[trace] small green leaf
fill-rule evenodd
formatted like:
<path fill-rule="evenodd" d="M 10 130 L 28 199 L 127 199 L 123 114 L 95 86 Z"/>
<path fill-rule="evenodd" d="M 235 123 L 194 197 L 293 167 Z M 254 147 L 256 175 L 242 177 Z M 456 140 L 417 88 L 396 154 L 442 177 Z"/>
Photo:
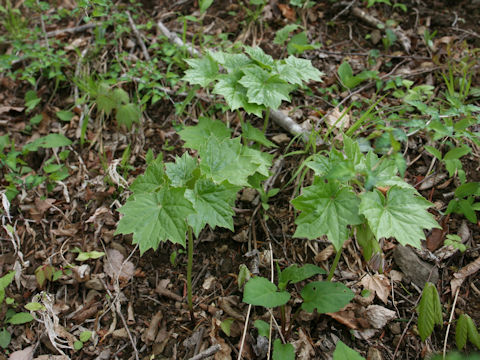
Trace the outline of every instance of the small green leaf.
<path fill-rule="evenodd" d="M 6 322 L 9 323 L 13 325 L 18 325 L 30 322 L 30 321 L 34 320 L 33 316 L 29 313 L 23 312 L 19 312 L 21 313 L 17 313 L 8 319 Z"/>
<path fill-rule="evenodd" d="M 30 143 L 26 144 L 23 148 L 24 151 L 37 151 L 38 148 L 54 148 L 58 147 L 71 145 L 72 141 L 63 135 L 61 134 L 49 134 L 49 135 L 37 139 Z"/>
<path fill-rule="evenodd" d="M 285 64 L 278 66 L 278 71 L 280 78 L 292 84 L 301 85 L 305 82 L 311 81 L 311 80 L 319 82 L 321 81 L 321 78 L 324 74 L 314 67 L 313 66 L 310 60 L 302 59 L 291 55 L 285 60 Z"/>
<path fill-rule="evenodd" d="M 299 25 L 295 24 L 288 24 L 281 29 L 277 31 L 274 39 L 273 43 L 279 45 L 283 45 L 288 38 L 289 35 L 298 28 L 299 28 Z"/>
<path fill-rule="evenodd" d="M 141 112 L 139 108 L 136 104 L 130 103 L 126 103 L 128 104 L 121 105 L 117 108 L 116 115 L 116 119 L 119 125 L 126 125 L 127 129 L 131 129 L 133 123 L 140 123 Z"/>
<path fill-rule="evenodd" d="M 266 138 L 264 133 L 258 129 L 256 128 L 248 122 L 244 122 L 242 126 L 242 135 L 248 140 L 254 141 L 258 143 L 267 147 L 275 147 L 273 148 L 279 147 L 270 141 Z"/>
<path fill-rule="evenodd" d="M 309 282 L 302 290 L 301 295 L 304 301 L 302 304 L 302 309 L 308 312 L 313 312 L 316 308 L 318 313 L 331 313 L 339 311 L 353 299 L 354 293 L 347 287 L 341 283 L 336 283 L 328 281 Z"/>
<path fill-rule="evenodd" d="M 259 47 L 253 47 L 245 46 L 245 51 L 250 57 L 253 60 L 260 65 L 266 68 L 270 68 L 274 65 L 274 61 L 272 57 L 269 55 L 264 53 L 264 51 Z"/>
<path fill-rule="evenodd" d="M 480 349 L 480 335 L 473 321 L 470 317 L 468 317 L 467 322 L 467 326 L 468 338 L 471 343 L 477 347 L 477 349 Z"/>
<path fill-rule="evenodd" d="M 130 187 L 130 188 L 135 194 L 148 193 L 155 191 L 165 184 L 166 180 L 163 159 L 160 154 L 156 159 L 150 162 L 144 174 L 137 177 Z"/>
<path fill-rule="evenodd" d="M 471 182 L 463 184 L 456 188 L 455 193 L 455 197 L 459 198 L 463 198 L 472 195 L 480 196 L 480 183 L 478 182 Z"/>
<path fill-rule="evenodd" d="M 425 150 L 431 154 L 436 158 L 439 160 L 442 160 L 442 156 L 441 152 L 437 149 L 431 146 L 424 146 Z"/>
<path fill-rule="evenodd" d="M 419 305 L 417 309 L 418 313 L 418 329 L 420 336 L 423 342 L 431 334 L 433 330 L 435 325 L 443 325 L 443 317 L 441 305 L 439 296 L 436 288 L 434 284 L 427 282 L 422 292 L 422 297 L 420 301 Z"/>
<path fill-rule="evenodd" d="M 467 219 L 471 222 L 475 224 L 477 223 L 477 217 L 475 211 L 472 207 L 472 205 L 469 201 L 464 199 L 460 199 L 458 202 L 458 205 L 460 212 L 464 214 Z"/>
<path fill-rule="evenodd" d="M 81 341 L 77 340 L 76 340 L 73 345 L 74 349 L 74 350 L 78 351 L 82 349 L 83 347 L 83 343 Z"/>
<path fill-rule="evenodd" d="M 62 121 L 69 122 L 73 118 L 75 114 L 74 113 L 70 111 L 65 111 L 64 110 L 56 112 L 57 117 Z"/>
<path fill-rule="evenodd" d="M 444 157 L 444 160 L 448 160 L 459 159 L 465 155 L 466 155 L 471 152 L 471 148 L 467 146 L 458 146 L 460 147 L 456 147 L 447 152 Z"/>
<path fill-rule="evenodd" d="M 232 208 L 234 206 L 237 192 L 239 191 L 240 187 L 232 185 L 227 182 L 216 184 L 212 181 L 208 179 L 201 179 L 196 181 L 194 190 L 187 190 L 185 196 L 193 205 L 195 212 L 188 217 L 188 222 L 197 237 L 207 223 L 213 230 L 217 226 L 223 227 L 233 231 L 233 217 L 235 214 Z"/>
<path fill-rule="evenodd" d="M 92 332 L 87 330 L 86 331 L 82 331 L 79 337 L 80 341 L 84 343 L 90 340 L 92 336 Z"/>
<path fill-rule="evenodd" d="M 185 75 L 183 79 L 191 84 L 197 84 L 205 88 L 212 82 L 215 80 L 218 74 L 218 65 L 211 55 L 208 54 L 203 57 L 199 59 L 191 59 L 185 60 L 190 67 L 191 68 L 185 71 Z"/>
<path fill-rule="evenodd" d="M 194 212 L 191 202 L 184 198 L 185 188 L 174 188 L 165 186 L 155 193 L 134 195 L 118 211 L 124 215 L 118 224 L 115 234 L 128 234 L 133 233 L 133 244 L 139 243 L 140 254 L 151 248 L 155 250 L 157 249 L 161 241 L 169 240 L 174 243 L 178 243 L 185 247 L 185 238 L 187 229 L 186 218 Z"/>
<path fill-rule="evenodd" d="M 365 358 L 361 356 L 358 352 L 352 349 L 345 344 L 341 341 L 339 340 L 336 345 L 336 348 L 333 354 L 333 360 L 365 360 Z"/>
<path fill-rule="evenodd" d="M 269 338 L 270 330 L 270 325 L 266 322 L 262 320 L 258 319 L 254 321 L 254 327 L 257 328 L 259 336 L 265 336 L 263 337 Z"/>
<path fill-rule="evenodd" d="M 290 283 L 294 284 L 307 279 L 315 275 L 320 274 L 326 274 L 325 270 L 315 265 L 311 264 L 306 264 L 300 268 L 297 264 L 293 264 L 282 271 L 280 273 L 278 281 L 280 289 L 285 289 L 289 282 Z"/>
<path fill-rule="evenodd" d="M 283 291 L 278 292 L 277 286 L 265 278 L 257 276 L 258 277 L 251 278 L 245 285 L 243 299 L 242 301 L 249 304 L 271 308 L 279 306 L 284 305 L 288 302 L 290 298 L 290 293 Z"/>
<path fill-rule="evenodd" d="M 0 347 L 3 347 L 1 348 L 6 349 L 10 343 L 11 339 L 11 333 L 4 328 L 0 332 Z"/>
<path fill-rule="evenodd" d="M 205 140 L 213 136 L 220 140 L 226 139 L 230 139 L 231 134 L 231 130 L 226 127 L 224 123 L 218 120 L 214 120 L 206 117 L 200 117 L 197 126 L 190 126 L 186 127 L 178 132 L 182 140 L 185 141 L 185 147 L 193 149 L 198 150 L 205 145 Z"/>
<path fill-rule="evenodd" d="M 245 69 L 245 75 L 238 82 L 247 88 L 247 97 L 249 102 L 268 107 L 275 110 L 280 107 L 282 100 L 290 102 L 289 92 L 291 91 L 292 87 L 277 75 L 272 75 L 267 71 L 257 68 L 259 69 Z"/>
<path fill-rule="evenodd" d="M 461 350 L 465 347 L 468 337 L 468 322 L 470 317 L 469 316 L 465 314 L 461 314 L 457 322 L 456 328 L 455 331 L 455 338 L 456 344 L 458 349 Z"/>
<path fill-rule="evenodd" d="M 105 255 L 105 253 L 104 252 L 92 251 L 90 252 L 80 252 L 76 258 L 77 261 L 84 261 L 92 259 L 97 259 Z"/>
<path fill-rule="evenodd" d="M 416 195 L 415 190 L 393 186 L 388 191 L 385 198 L 380 191 L 376 190 L 364 193 L 361 197 L 359 212 L 365 216 L 372 231 L 378 240 L 382 237 L 388 238 L 395 237 L 399 243 L 405 246 L 406 244 L 419 248 L 421 245 L 420 240 L 426 239 L 423 229 L 440 228 L 440 227 L 433 217 L 426 209 L 433 205 L 423 198 Z"/>
<path fill-rule="evenodd" d="M 34 311 L 45 310 L 45 307 L 40 303 L 36 302 L 32 302 L 25 305 L 25 308 L 30 311 Z"/>
<path fill-rule="evenodd" d="M 13 271 L 9 271 L 7 274 L 0 278 L 0 287 L 1 289 L 5 289 L 7 287 L 11 284 L 13 280 L 15 275 L 15 271 L 11 270 Z M 3 301 L 0 301 L 0 305 L 1 303 Z"/>
<path fill-rule="evenodd" d="M 251 276 L 251 274 L 247 266 L 243 264 L 242 263 L 239 267 L 239 271 L 237 279 L 239 290 L 241 290 L 245 283 L 250 280 Z"/>
<path fill-rule="evenodd" d="M 220 326 L 223 332 L 228 336 L 230 336 L 231 332 L 231 326 L 235 320 L 231 318 L 230 319 L 226 319 L 221 322 Z"/>
<path fill-rule="evenodd" d="M 304 188 L 301 195 L 292 201 L 292 203 L 296 209 L 302 211 L 295 221 L 297 228 L 293 237 L 304 237 L 312 240 L 325 234 L 332 243 L 338 252 L 347 238 L 348 232 L 347 225 L 355 225 L 363 222 L 358 213 L 360 201 L 353 191 L 350 188 L 342 187 L 340 183 L 332 180 L 327 183 L 322 179 L 316 177 L 312 186 Z"/>
<path fill-rule="evenodd" d="M 275 360 L 295 360 L 295 349 L 292 344 L 288 343 L 284 344 L 283 345 L 280 339 L 276 339 L 274 342 L 272 359 Z"/>
<path fill-rule="evenodd" d="M 189 155 L 186 151 L 181 157 L 176 156 L 175 162 L 170 162 L 165 164 L 165 171 L 171 182 L 173 186 L 178 187 L 186 186 L 188 182 L 192 179 L 194 171 L 197 167 L 197 160 Z"/>
<path fill-rule="evenodd" d="M 113 96 L 113 94 L 108 84 L 106 83 L 100 83 L 97 89 L 96 103 L 99 111 L 104 111 L 108 115 L 110 115 L 112 111 L 116 106 L 117 104 Z"/>
<path fill-rule="evenodd" d="M 129 103 L 129 96 L 127 92 L 120 88 L 116 88 L 112 93 L 112 96 L 116 103 L 116 106 L 118 106 L 122 104 L 126 104 Z"/>

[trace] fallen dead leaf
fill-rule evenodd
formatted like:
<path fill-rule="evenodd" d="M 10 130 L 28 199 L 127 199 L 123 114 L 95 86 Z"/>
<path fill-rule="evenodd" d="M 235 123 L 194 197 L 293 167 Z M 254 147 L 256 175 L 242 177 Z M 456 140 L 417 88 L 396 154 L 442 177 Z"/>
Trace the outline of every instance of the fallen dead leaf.
<path fill-rule="evenodd" d="M 295 11 L 288 5 L 284 4 L 277 4 L 277 5 L 281 12 L 283 16 L 287 19 L 291 21 L 295 21 L 296 19 Z"/>
<path fill-rule="evenodd" d="M 340 112 L 338 108 L 334 108 L 329 115 L 325 118 L 325 122 L 330 126 L 328 127 L 333 127 L 333 126 L 338 129 L 345 129 L 349 127 L 350 125 L 350 116 L 346 113 L 346 109 L 344 112 Z"/>
<path fill-rule="evenodd" d="M 10 111 L 22 112 L 24 109 L 24 107 L 5 106 L 0 106 L 0 114 L 6 113 Z"/>
<path fill-rule="evenodd" d="M 373 328 L 380 329 L 384 327 L 388 322 L 396 318 L 396 314 L 395 311 L 390 310 L 384 307 L 377 305 L 370 305 L 366 310 L 365 315 L 370 324 Z"/>
<path fill-rule="evenodd" d="M 386 304 L 388 302 L 388 298 L 390 291 L 390 283 L 388 279 L 385 275 L 380 274 L 376 274 L 372 276 L 371 275 L 367 275 L 361 280 L 361 284 L 364 288 L 375 292 L 376 296 L 380 299 Z"/>
<path fill-rule="evenodd" d="M 32 360 L 33 358 L 34 350 L 34 346 L 30 346 L 26 348 L 25 349 L 16 351 L 10 354 L 9 359 L 10 360 Z"/>
<path fill-rule="evenodd" d="M 300 360 L 308 360 L 313 358 L 315 354 L 315 352 L 312 345 L 310 340 L 302 329 L 300 328 L 298 332 L 299 339 L 294 342 L 293 344 L 296 350 L 297 359 Z"/>
<path fill-rule="evenodd" d="M 480 257 L 478 257 L 478 258 L 464 267 L 459 271 L 458 272 L 453 274 L 454 279 L 451 282 L 452 297 L 453 296 L 455 296 L 457 289 L 461 286 L 463 282 L 468 276 L 472 275 L 477 272 L 480 268 Z"/>
<path fill-rule="evenodd" d="M 114 280 L 119 279 L 122 283 L 126 283 L 133 277 L 135 270 L 134 264 L 129 261 L 124 261 L 124 257 L 121 252 L 115 249 L 107 249 L 107 256 L 104 265 L 104 271 L 108 276 Z"/>

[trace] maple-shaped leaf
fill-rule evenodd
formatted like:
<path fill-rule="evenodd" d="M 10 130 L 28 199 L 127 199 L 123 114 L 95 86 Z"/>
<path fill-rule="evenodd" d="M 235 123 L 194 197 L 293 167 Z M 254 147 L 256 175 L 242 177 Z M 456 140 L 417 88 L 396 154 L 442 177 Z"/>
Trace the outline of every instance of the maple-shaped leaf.
<path fill-rule="evenodd" d="M 206 117 L 200 117 L 196 126 L 188 126 L 178 132 L 183 141 L 185 141 L 185 147 L 197 150 L 204 146 L 206 139 L 213 135 L 219 139 L 229 139 L 231 134 L 231 130 L 226 127 L 225 124 L 218 120 L 214 120 Z"/>
<path fill-rule="evenodd" d="M 411 190 L 415 190 L 412 186 L 399 177 L 397 176 L 398 170 L 395 160 L 389 158 L 385 156 L 380 158 L 371 151 L 366 155 L 365 167 L 366 177 L 365 186 L 366 190 L 369 190 L 376 186 L 394 186 L 394 185 Z"/>
<path fill-rule="evenodd" d="M 292 201 L 292 203 L 296 209 L 301 211 L 295 222 L 297 226 L 294 236 L 314 239 L 326 234 L 338 252 L 340 250 L 348 235 L 348 225 L 355 225 L 363 222 L 358 213 L 358 209 L 360 201 L 353 191 L 347 187 L 342 187 L 340 183 L 332 180 L 327 183 L 323 180 L 317 177 L 312 186 L 304 188 L 301 195 Z"/>
<path fill-rule="evenodd" d="M 150 193 L 145 193 L 132 196 L 118 211 L 124 215 L 119 222 L 115 234 L 128 234 L 133 233 L 133 244 L 138 243 L 141 255 L 150 248 L 156 250 L 161 242 L 167 240 L 185 246 L 185 237 L 187 229 L 187 224 L 186 220 L 194 211 L 192 203 L 185 198 L 185 189 L 163 186 L 158 192 Z"/>
<path fill-rule="evenodd" d="M 244 186 L 248 186 L 248 177 L 254 174 L 258 170 L 263 170 L 259 163 L 264 163 L 264 158 L 259 156 L 256 159 L 250 149 L 244 150 L 239 138 L 231 139 L 226 139 L 220 140 L 214 136 L 210 136 L 199 150 L 199 154 L 201 159 L 200 167 L 203 173 L 210 177 L 215 183 L 219 184 L 226 180 L 234 185 Z M 241 154 L 246 151 L 250 154 L 247 155 Z"/>
<path fill-rule="evenodd" d="M 181 157 L 176 156 L 175 162 L 170 162 L 165 164 L 166 173 L 169 178 L 173 187 L 179 187 L 186 186 L 189 181 L 194 177 L 194 170 L 197 169 L 197 160 L 185 152 Z"/>
<path fill-rule="evenodd" d="M 257 104 L 266 106 L 275 110 L 278 109 L 281 104 L 282 100 L 290 101 L 289 93 L 292 89 L 292 86 L 283 80 L 277 75 L 272 75 L 268 72 L 257 67 L 253 69 L 245 69 L 245 75 L 238 81 L 247 88 L 247 95 L 248 101 Z"/>
<path fill-rule="evenodd" d="M 272 57 L 264 52 L 260 47 L 253 47 L 245 46 L 245 51 L 250 57 L 253 60 L 258 64 L 266 68 L 270 68 L 274 65 L 274 61 Z"/>
<path fill-rule="evenodd" d="M 239 69 L 245 68 L 245 67 L 253 64 L 253 61 L 243 54 L 229 54 L 225 53 L 224 60 L 222 64 L 223 66 L 229 73 L 237 71 Z"/>
<path fill-rule="evenodd" d="M 208 179 L 201 179 L 196 181 L 195 186 L 193 190 L 187 190 L 185 195 L 187 199 L 191 201 L 196 212 L 188 217 L 188 223 L 192 228 L 197 237 L 207 223 L 213 229 L 217 226 L 223 227 L 233 231 L 233 217 L 235 213 L 232 208 L 235 202 L 237 193 L 240 189 L 240 187 L 232 185 L 227 182 L 216 184 L 212 181 Z"/>
<path fill-rule="evenodd" d="M 365 216 L 372 231 L 377 239 L 393 237 L 401 244 L 405 246 L 410 245 L 419 248 L 421 247 L 421 240 L 426 238 L 422 229 L 441 228 L 430 213 L 425 210 L 432 206 L 432 204 L 420 196 L 417 196 L 415 190 L 393 186 L 388 191 L 385 197 L 380 191 L 376 190 L 364 193 L 361 197 L 359 212 Z"/>
<path fill-rule="evenodd" d="M 242 108 L 249 113 L 252 113 L 260 117 L 265 107 L 254 103 L 249 103 L 247 96 L 247 90 L 239 81 L 244 75 L 242 71 L 237 71 L 229 74 L 220 75 L 220 76 L 213 90 L 213 93 L 223 96 L 231 111 Z"/>
<path fill-rule="evenodd" d="M 113 109 L 116 107 L 117 103 L 113 97 L 113 93 L 110 89 L 109 85 L 107 83 L 101 82 L 96 90 L 96 97 L 95 101 L 99 110 L 104 111 L 106 115 L 110 115 Z"/>
<path fill-rule="evenodd" d="M 191 68 L 186 70 L 183 79 L 191 84 L 197 84 L 203 87 L 207 87 L 209 84 L 215 80 L 218 74 L 218 66 L 217 62 L 213 59 L 211 55 L 208 54 L 203 57 L 198 59 L 189 59 L 185 60 Z"/>
<path fill-rule="evenodd" d="M 136 194 L 147 193 L 153 192 L 157 190 L 166 183 L 167 180 L 165 174 L 164 167 L 163 158 L 160 154 L 156 159 L 152 161 L 145 171 L 144 174 L 137 177 L 130 187 L 130 190 Z"/>
<path fill-rule="evenodd" d="M 254 173 L 257 172 L 264 176 L 268 177 L 270 175 L 269 170 L 271 166 L 274 155 L 254 149 L 244 146 L 242 149 L 242 160 L 248 163 L 251 163 L 257 165 L 257 167 Z"/>
<path fill-rule="evenodd" d="M 129 129 L 131 129 L 133 123 L 138 123 L 140 120 L 141 112 L 138 106 L 132 103 L 128 103 L 126 104 L 118 106 L 116 112 L 116 119 L 119 125 L 125 125 Z"/>
<path fill-rule="evenodd" d="M 321 78 L 324 74 L 317 69 L 312 65 L 310 60 L 302 59 L 291 55 L 286 59 L 284 64 L 278 64 L 277 69 L 280 78 L 292 84 L 301 85 L 305 82 L 312 80 L 317 81 L 321 81 Z"/>

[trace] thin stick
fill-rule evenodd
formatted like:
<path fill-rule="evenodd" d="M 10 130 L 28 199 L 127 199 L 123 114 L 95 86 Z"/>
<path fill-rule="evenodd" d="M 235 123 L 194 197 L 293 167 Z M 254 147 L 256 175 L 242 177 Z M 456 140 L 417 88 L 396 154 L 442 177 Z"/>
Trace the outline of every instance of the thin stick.
<path fill-rule="evenodd" d="M 459 294 L 460 288 L 461 287 L 458 287 L 456 292 L 454 300 L 451 311 L 450 317 L 448 323 L 445 337 L 444 341 L 443 354 L 443 359 L 447 358 L 446 357 L 447 340 L 448 338 L 449 332 L 453 318 L 457 300 Z"/>
<path fill-rule="evenodd" d="M 74 33 L 81 32 L 94 28 L 98 26 L 98 24 L 94 23 L 91 23 L 87 24 L 71 28 L 67 28 L 48 32 L 46 33 L 46 37 L 50 38 L 53 37 L 67 33 Z"/>
<path fill-rule="evenodd" d="M 187 51 L 189 52 L 191 56 L 199 56 L 201 55 L 199 51 L 194 48 L 193 46 L 185 44 L 176 33 L 172 32 L 160 21 L 158 21 L 157 24 L 158 27 L 163 34 L 165 36 L 172 42 L 180 47 L 186 47 Z"/>
<path fill-rule="evenodd" d="M 189 360 L 200 360 L 208 357 L 213 355 L 221 349 L 221 345 L 220 344 L 216 344 L 212 346 L 203 351 L 196 355 L 190 358 Z"/>
<path fill-rule="evenodd" d="M 249 304 L 247 312 L 247 315 L 245 320 L 244 329 L 242 336 L 241 344 L 237 360 L 241 360 L 242 358 L 242 354 L 246 336 L 250 314 L 251 309 L 252 305 L 250 304 Z"/>
<path fill-rule="evenodd" d="M 126 11 L 127 16 L 131 27 L 138 42 L 142 50 L 145 60 L 150 61 L 151 59 L 148 52 L 144 42 L 139 31 L 138 30 L 133 20 L 129 11 Z"/>

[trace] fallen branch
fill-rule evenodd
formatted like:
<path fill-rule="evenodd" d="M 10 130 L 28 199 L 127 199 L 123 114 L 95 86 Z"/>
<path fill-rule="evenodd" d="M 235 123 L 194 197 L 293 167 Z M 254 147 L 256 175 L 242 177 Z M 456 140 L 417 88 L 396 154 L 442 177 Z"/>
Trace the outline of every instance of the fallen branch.
<path fill-rule="evenodd" d="M 171 42 L 180 47 L 186 47 L 187 51 L 189 52 L 191 56 L 199 56 L 201 55 L 199 51 L 194 48 L 193 46 L 185 44 L 176 33 L 172 32 L 160 21 L 157 24 L 158 27 L 163 34 L 163 35 L 167 37 Z"/>
<path fill-rule="evenodd" d="M 352 14 L 376 28 L 380 28 L 385 29 L 387 28 L 385 24 L 381 21 L 363 10 L 357 7 L 352 7 Z M 405 50 L 409 54 L 411 46 L 411 41 L 401 28 L 398 26 L 392 30 L 395 34 Z"/>
<path fill-rule="evenodd" d="M 82 32 L 86 30 L 94 28 L 98 26 L 98 24 L 94 23 L 91 23 L 87 24 L 71 28 L 62 29 L 48 32 L 45 34 L 47 38 L 54 37 L 67 33 L 73 33 Z"/>
<path fill-rule="evenodd" d="M 148 52 L 144 42 L 133 20 L 129 11 L 126 11 L 126 12 L 130 25 L 139 45 L 141 47 L 145 60 L 150 61 L 151 59 Z"/>
<path fill-rule="evenodd" d="M 212 346 L 203 351 L 196 355 L 190 358 L 189 360 L 200 360 L 208 357 L 213 355 L 221 349 L 221 345 L 220 344 L 216 344 Z"/>

